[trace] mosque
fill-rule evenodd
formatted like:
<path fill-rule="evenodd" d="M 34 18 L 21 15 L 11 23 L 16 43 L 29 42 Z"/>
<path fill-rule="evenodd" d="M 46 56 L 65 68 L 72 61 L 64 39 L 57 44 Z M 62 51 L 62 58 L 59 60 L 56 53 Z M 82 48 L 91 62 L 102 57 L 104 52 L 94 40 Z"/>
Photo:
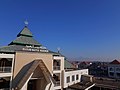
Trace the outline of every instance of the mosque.
<path fill-rule="evenodd" d="M 80 77 L 83 75 L 88 75 L 88 69 L 77 70 L 70 62 L 66 60 L 65 56 L 58 52 L 54 52 L 49 50 L 33 38 L 33 35 L 29 29 L 27 24 L 25 24 L 24 28 L 18 33 L 17 38 L 10 43 L 6 46 L 0 47 L 0 90 L 65 90 L 70 86 L 75 84 L 81 82 L 82 78 Z M 87 90 L 88 86 L 85 90 Z"/>

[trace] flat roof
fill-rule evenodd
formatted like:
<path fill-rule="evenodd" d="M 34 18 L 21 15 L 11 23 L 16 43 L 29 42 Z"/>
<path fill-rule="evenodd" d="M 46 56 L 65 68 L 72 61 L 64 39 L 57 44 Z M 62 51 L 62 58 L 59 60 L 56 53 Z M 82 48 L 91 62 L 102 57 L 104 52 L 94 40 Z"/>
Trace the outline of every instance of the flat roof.
<path fill-rule="evenodd" d="M 89 87 L 95 84 L 91 82 L 80 82 L 78 83 L 77 83 L 73 85 L 69 86 L 69 88 L 79 90 L 84 90 Z"/>
<path fill-rule="evenodd" d="M 120 80 L 116 79 L 105 78 L 99 77 L 95 77 L 94 76 L 93 81 L 95 84 L 95 86 L 100 87 L 108 88 L 113 89 L 120 89 Z"/>

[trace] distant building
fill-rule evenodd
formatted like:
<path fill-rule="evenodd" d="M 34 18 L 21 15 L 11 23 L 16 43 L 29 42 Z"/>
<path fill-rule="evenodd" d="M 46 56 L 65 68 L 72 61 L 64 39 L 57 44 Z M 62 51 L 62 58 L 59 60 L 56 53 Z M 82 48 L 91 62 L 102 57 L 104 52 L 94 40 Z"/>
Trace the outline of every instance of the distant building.
<path fill-rule="evenodd" d="M 43 46 L 33 38 L 33 34 L 30 31 L 27 26 L 25 26 L 22 31 L 18 34 L 16 39 L 11 42 L 8 46 L 0 47 L 0 90 L 10 90 L 8 89 L 17 90 L 56 90 L 60 89 L 61 90 L 65 88 L 68 88 L 68 86 L 78 83 L 81 79 L 81 75 L 88 75 L 88 69 L 76 70 L 75 69 L 73 65 L 70 62 L 66 61 L 64 56 L 59 53 L 48 50 L 47 48 Z"/>
<path fill-rule="evenodd" d="M 108 70 L 108 76 L 112 78 L 120 79 L 120 61 L 118 60 L 113 60 L 113 61 L 109 63 Z"/>
<path fill-rule="evenodd" d="M 92 63 L 91 62 L 83 61 L 84 62 L 80 62 L 78 66 L 79 69 L 87 69 Z"/>
<path fill-rule="evenodd" d="M 92 62 L 92 64 L 87 67 L 89 70 L 89 74 L 92 75 L 102 77 L 108 77 L 108 63 L 106 62 Z"/>

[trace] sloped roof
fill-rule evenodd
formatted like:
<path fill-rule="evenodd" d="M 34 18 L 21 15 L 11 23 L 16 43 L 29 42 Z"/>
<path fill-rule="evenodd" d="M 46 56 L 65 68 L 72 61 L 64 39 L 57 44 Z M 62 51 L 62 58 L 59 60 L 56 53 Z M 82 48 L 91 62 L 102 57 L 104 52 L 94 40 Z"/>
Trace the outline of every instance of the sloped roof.
<path fill-rule="evenodd" d="M 40 62 L 40 60 L 34 60 L 31 66 L 30 65 L 28 71 L 26 68 L 26 73 L 24 73 L 24 74 L 21 78 L 21 79 L 17 85 L 17 88 L 20 89 L 21 89 L 30 76 L 35 70 L 38 66 Z"/>
<path fill-rule="evenodd" d="M 30 31 L 26 25 L 23 29 L 17 36 L 22 36 L 20 35 L 27 36 L 33 37 L 33 35 Z"/>
<path fill-rule="evenodd" d="M 17 51 L 21 51 L 25 50 L 23 51 L 37 52 L 51 53 L 56 54 L 58 55 L 59 53 L 51 51 L 46 48 L 39 48 L 44 46 L 42 46 L 42 45 L 33 38 L 33 35 L 30 31 L 26 25 L 19 34 L 18 34 L 16 39 L 14 40 L 7 46 L 0 47 L 0 52 L 11 53 L 15 53 Z M 29 49 L 34 49 L 30 51 L 31 50 L 26 50 Z M 26 46 L 28 46 L 32 47 L 30 48 Z M 37 48 L 38 48 L 38 50 L 34 50 Z"/>
<path fill-rule="evenodd" d="M 26 46 L 14 45 L 8 45 L 10 46 L 6 46 L 0 47 L 0 52 L 13 53 L 15 53 L 15 51 L 23 51 L 23 48 L 26 48 Z M 53 54 L 51 53 L 58 55 L 59 55 L 59 53 L 48 50 L 48 52 L 42 52 L 45 53 L 50 53 Z M 24 51 L 26 51 L 25 49 Z M 35 52 L 34 50 L 33 52 Z M 31 52 L 31 51 L 30 50 L 30 52 Z"/>
<path fill-rule="evenodd" d="M 18 34 L 16 39 L 12 41 L 9 45 L 24 45 L 24 46 L 28 45 L 41 46 L 41 44 L 34 39 L 32 34 L 28 28 L 27 27 L 26 25 L 23 30 Z"/>
<path fill-rule="evenodd" d="M 42 72 L 47 82 L 50 83 L 51 82 L 50 79 L 51 77 L 51 79 L 54 83 L 53 79 L 54 80 L 48 69 L 45 65 L 43 61 L 40 59 L 39 60 L 35 60 L 32 62 L 23 67 L 19 73 L 17 75 L 13 81 L 13 83 L 14 83 L 12 87 L 16 89 L 16 90 L 20 90 L 24 85 L 29 78 L 32 73 L 36 73 L 34 72 L 38 66 L 40 69 L 41 71 L 42 69 Z"/>
<path fill-rule="evenodd" d="M 73 65 L 73 64 L 66 60 L 64 60 L 64 68 L 67 69 L 71 69 L 76 67 Z"/>
<path fill-rule="evenodd" d="M 0 47 L 0 52 L 12 52 L 12 53 L 16 51 L 22 50 L 25 46 L 15 45 L 10 45 L 8 46 Z"/>
<path fill-rule="evenodd" d="M 111 64 L 120 64 L 120 61 L 118 60 L 113 60 L 113 61 L 109 63 Z"/>
<path fill-rule="evenodd" d="M 17 37 L 17 39 L 12 41 L 11 45 L 12 44 L 20 44 L 23 45 L 21 44 L 26 45 L 32 45 L 41 46 L 41 44 L 31 37 L 22 36 L 18 36 L 20 37 Z"/>

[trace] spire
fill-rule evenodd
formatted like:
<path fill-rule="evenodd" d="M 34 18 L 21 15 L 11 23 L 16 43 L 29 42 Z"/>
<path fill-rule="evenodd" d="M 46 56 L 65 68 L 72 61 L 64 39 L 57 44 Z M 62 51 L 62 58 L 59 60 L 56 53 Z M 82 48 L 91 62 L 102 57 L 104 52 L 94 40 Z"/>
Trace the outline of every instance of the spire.
<path fill-rule="evenodd" d="M 27 25 L 28 27 L 28 23 L 29 24 L 27 20 L 24 21 L 26 27 Z"/>
<path fill-rule="evenodd" d="M 26 36 L 33 37 L 32 33 L 30 31 L 27 26 L 28 26 L 28 21 L 26 20 L 25 21 L 24 20 L 25 26 L 22 30 L 17 36 L 17 37 L 22 36 Z"/>

